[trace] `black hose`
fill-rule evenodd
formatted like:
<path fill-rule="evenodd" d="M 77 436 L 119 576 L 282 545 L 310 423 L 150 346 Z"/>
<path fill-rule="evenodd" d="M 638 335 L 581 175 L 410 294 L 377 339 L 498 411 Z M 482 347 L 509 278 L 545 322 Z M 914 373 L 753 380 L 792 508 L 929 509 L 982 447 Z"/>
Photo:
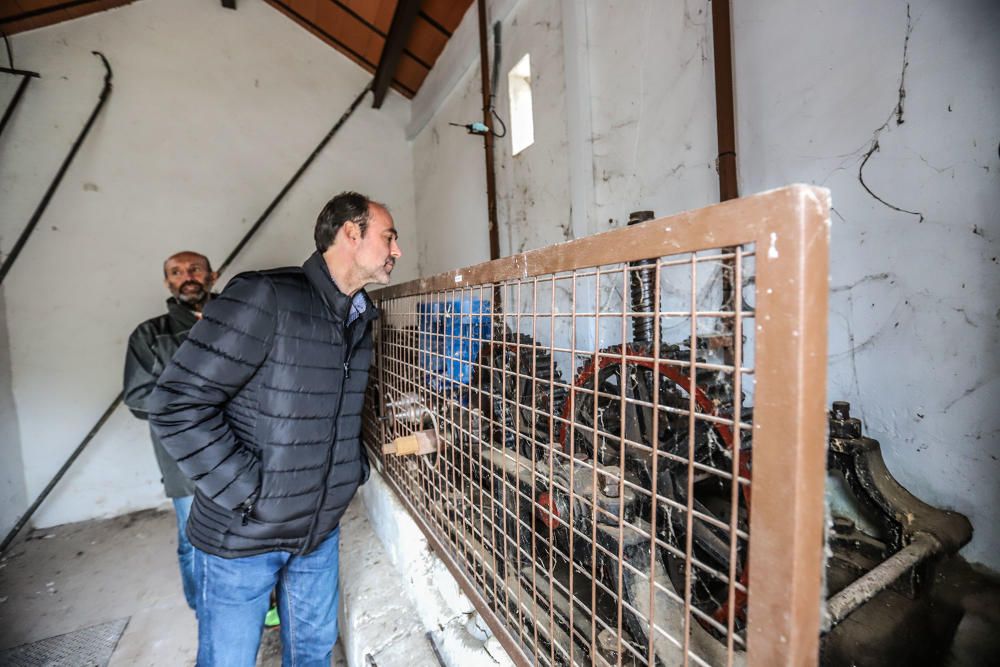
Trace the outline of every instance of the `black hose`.
<path fill-rule="evenodd" d="M 219 273 L 223 272 L 259 229 L 278 204 L 317 156 L 358 107 L 365 96 L 372 88 L 371 81 L 361 92 L 283 188 L 220 266 Z M 124 397 L 123 393 L 119 393 L 41 493 L 16 523 L 0 545 L 0 553 L 3 553 L 63 476 L 112 415 L 122 402 Z"/>
<path fill-rule="evenodd" d="M 97 51 L 91 52 L 100 58 L 106 70 L 103 87 L 98 102 L 84 127 L 61 166 L 27 225 L 20 235 L 0 268 L 0 285 L 4 280 L 39 221 L 91 128 L 112 90 L 112 79 L 113 75 L 110 65 L 104 55 Z"/>

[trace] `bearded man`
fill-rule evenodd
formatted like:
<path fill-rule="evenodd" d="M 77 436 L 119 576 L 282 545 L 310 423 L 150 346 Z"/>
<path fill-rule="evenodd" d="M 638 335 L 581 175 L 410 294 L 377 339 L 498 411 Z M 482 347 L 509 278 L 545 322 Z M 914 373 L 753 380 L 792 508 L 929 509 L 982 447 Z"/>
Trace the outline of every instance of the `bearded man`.
<path fill-rule="evenodd" d="M 124 402 L 136 417 L 148 421 L 148 399 L 159 377 L 196 322 L 201 318 L 203 308 L 213 296 L 211 291 L 217 277 L 206 256 L 195 252 L 186 251 L 177 253 L 166 259 L 163 266 L 164 283 L 171 295 L 167 300 L 167 312 L 142 323 L 131 334 L 128 345 L 124 376 Z M 166 451 L 156 434 L 151 430 L 151 437 L 165 493 L 173 502 L 178 526 L 178 544 L 177 551 L 184 594 L 189 607 L 195 608 L 197 590 L 194 569 L 194 549 L 186 535 L 185 528 L 193 500 L 194 484 L 180 469 L 177 463 Z"/>
<path fill-rule="evenodd" d="M 339 522 L 356 490 L 368 477 L 369 465 L 360 440 L 364 396 L 373 355 L 372 330 L 378 311 L 363 289 L 368 283 L 386 284 L 401 253 L 392 216 L 384 205 L 351 191 L 330 199 L 314 224 L 315 251 L 303 266 L 239 274 L 211 304 L 161 375 L 149 403 L 151 427 L 197 488 L 187 531 L 195 552 L 200 587 L 198 601 L 199 644 L 197 665 L 208 667 L 254 667 L 270 592 L 277 584 L 283 665 L 329 667 L 337 634 Z"/>

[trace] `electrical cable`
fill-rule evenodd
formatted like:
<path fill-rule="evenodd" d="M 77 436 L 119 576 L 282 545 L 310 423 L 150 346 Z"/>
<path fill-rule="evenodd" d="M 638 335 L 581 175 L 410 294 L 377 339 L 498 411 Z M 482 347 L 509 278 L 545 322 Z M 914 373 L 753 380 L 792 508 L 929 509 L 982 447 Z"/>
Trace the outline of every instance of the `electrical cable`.
<path fill-rule="evenodd" d="M 499 138 L 503 138 L 507 133 L 507 129 L 505 124 L 501 117 L 497 113 L 491 99 L 490 110 L 495 119 L 499 122 L 504 131 L 500 134 L 497 134 L 494 130 L 493 133 L 494 137 Z"/>
<path fill-rule="evenodd" d="M 483 123 L 479 122 L 474 122 L 465 124 L 452 122 L 447 123 L 451 126 L 466 128 L 468 134 L 482 136 L 491 133 L 494 137 L 499 138 L 506 136 L 507 130 L 506 126 L 502 119 L 496 112 L 491 103 L 489 110 L 494 117 L 500 124 L 503 129 L 503 133 L 498 133 Z"/>

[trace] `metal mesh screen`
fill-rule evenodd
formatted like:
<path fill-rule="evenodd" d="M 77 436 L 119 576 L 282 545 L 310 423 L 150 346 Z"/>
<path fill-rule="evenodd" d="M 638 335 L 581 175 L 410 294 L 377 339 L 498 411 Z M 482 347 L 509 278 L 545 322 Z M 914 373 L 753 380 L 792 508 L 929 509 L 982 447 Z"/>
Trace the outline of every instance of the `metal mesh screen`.
<path fill-rule="evenodd" d="M 90 667 L 102 667 L 108 663 L 130 619 L 123 618 L 46 639 L 0 651 L 0 664 L 12 667 L 77 667 L 83 665 Z"/>
<path fill-rule="evenodd" d="M 382 459 L 384 473 L 490 619 L 503 633 L 516 658 L 540 665 L 729 665 L 746 663 L 754 421 L 756 332 L 762 329 L 756 305 L 758 243 L 752 240 L 726 247 L 698 247 L 682 252 L 609 263 L 607 249 L 572 252 L 568 269 L 505 275 L 502 266 L 470 286 L 457 272 L 451 289 L 384 291 L 376 364 L 369 389 L 365 439 Z M 416 456 L 394 456 L 393 440 L 402 452 L 406 438 L 418 443 Z M 634 227 L 648 235 L 661 220 Z"/>

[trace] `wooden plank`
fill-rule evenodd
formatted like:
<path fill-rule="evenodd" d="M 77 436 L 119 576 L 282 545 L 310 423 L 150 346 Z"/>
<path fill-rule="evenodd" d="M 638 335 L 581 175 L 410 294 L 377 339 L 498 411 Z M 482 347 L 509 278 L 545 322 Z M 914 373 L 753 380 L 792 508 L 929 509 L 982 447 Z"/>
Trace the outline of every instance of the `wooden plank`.
<path fill-rule="evenodd" d="M 428 70 L 424 68 L 414 61 L 404 57 L 399 63 L 395 77 L 394 82 L 407 88 L 414 91 L 418 90 L 427 74 Z"/>
<path fill-rule="evenodd" d="M 424 13 L 433 19 L 448 30 L 453 33 L 472 4 L 472 0 L 425 0 L 422 8 Z"/>
<path fill-rule="evenodd" d="M 375 66 L 363 58 L 360 54 L 354 53 L 344 47 L 334 37 L 299 13 L 283 0 L 266 0 L 267 3 L 326 43 L 338 50 L 344 55 L 363 67 L 366 71 L 374 72 Z M 300 4 L 304 0 L 299 0 Z"/>
<path fill-rule="evenodd" d="M 546 280 L 558 279 L 565 272 L 683 254 L 682 262 L 694 260 L 687 253 L 753 245 L 755 253 L 754 371 L 756 379 L 753 419 L 753 497 L 750 503 L 749 590 L 746 664 L 752 667 L 814 667 L 818 661 L 824 553 L 824 496 L 826 461 L 826 374 L 830 215 L 829 191 L 817 187 L 794 185 L 787 187 L 442 274 L 373 292 L 376 302 L 418 295 L 417 301 L 449 299 L 449 291 L 478 285 L 537 277 Z M 386 478 L 413 513 L 420 510 L 403 495 L 403 483 L 387 468 Z M 508 628 L 481 610 L 488 622 L 496 622 L 498 636 L 506 631 L 515 644 L 522 627 Z M 433 518 L 414 514 L 424 531 L 433 531 Z M 426 532 L 432 543 L 446 543 L 448 534 Z M 412 302 L 399 304 L 408 314 L 420 308 Z M 695 637 L 694 616 L 684 620 Z M 465 588 L 477 583 L 459 579 Z M 684 639 L 684 648 L 692 648 L 691 639 Z M 690 364 L 696 364 L 693 343 Z M 691 613 L 692 605 L 685 603 L 685 614 Z M 689 512 L 688 535 L 693 531 Z M 461 562 L 454 567 L 464 573 Z"/>
<path fill-rule="evenodd" d="M 329 34 L 345 48 L 358 54 L 373 64 L 379 62 L 369 58 L 365 50 L 367 46 L 371 32 L 341 7 L 331 2 L 321 1 L 316 4 L 315 11 L 312 20 L 317 26 Z"/>
<path fill-rule="evenodd" d="M 135 0 L 9 0 L 3 6 L 3 10 L 0 14 L 0 26 L 6 34 L 11 35 L 56 24 L 98 12 L 129 4 Z"/>
<path fill-rule="evenodd" d="M 432 66 L 444 48 L 447 43 L 448 39 L 429 24 L 423 21 L 417 21 L 413 27 L 407 49 L 428 65 Z"/>

